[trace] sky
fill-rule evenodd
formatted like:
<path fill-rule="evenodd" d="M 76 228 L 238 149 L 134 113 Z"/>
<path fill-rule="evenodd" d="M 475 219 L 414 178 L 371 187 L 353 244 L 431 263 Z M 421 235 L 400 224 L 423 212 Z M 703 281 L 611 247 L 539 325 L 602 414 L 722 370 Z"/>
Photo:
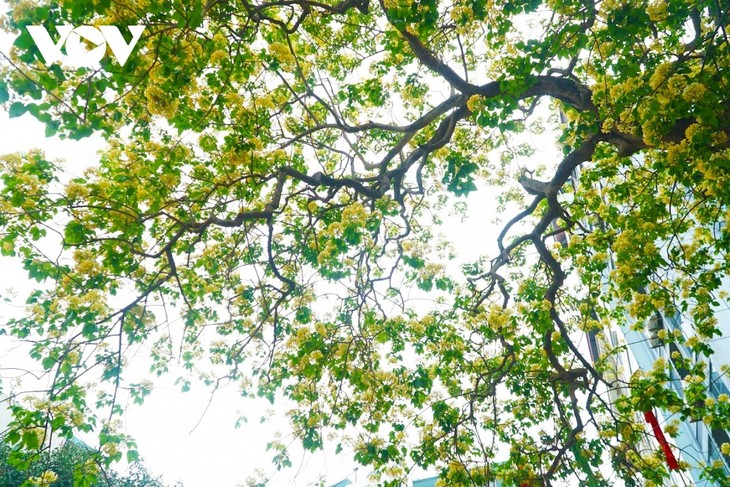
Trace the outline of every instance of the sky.
<path fill-rule="evenodd" d="M 155 390 L 142 406 L 127 405 L 123 419 L 126 430 L 135 438 L 146 466 L 153 474 L 160 474 L 171 484 L 181 480 L 186 487 L 231 486 L 241 484 L 260 467 L 268 471 L 270 454 L 266 452 L 266 444 L 275 432 L 282 432 L 285 444 L 288 440 L 286 421 L 284 414 L 285 404 L 272 408 L 266 401 L 241 398 L 234 389 L 219 391 L 209 406 L 210 392 L 202 386 L 194 387 L 189 393 L 183 393 L 171 382 L 176 375 L 174 369 L 169 376 L 155 380 Z M 45 138 L 44 127 L 28 114 L 12 120 L 0 109 L 0 153 L 9 153 L 41 148 L 52 158 L 62 158 L 65 171 L 71 175 L 81 175 L 85 167 L 96 164 L 103 141 L 97 137 L 76 141 Z M 441 231 L 457 244 L 456 250 L 461 261 L 471 259 L 484 252 L 493 242 L 496 228 L 492 222 L 496 205 L 492 195 L 473 194 L 468 201 L 467 219 L 448 218 Z M 303 486 L 322 475 L 328 486 L 348 477 L 353 481 L 355 464 L 348 455 L 340 456 L 325 452 L 315 455 L 305 455 L 293 444 L 292 456 L 293 468 L 275 475 L 268 484 L 272 486 Z M 7 258 L 0 258 L 0 294 L 23 296 L 31 287 L 17 261 Z M 4 337 L 0 342 L 0 368 L 16 366 L 27 361 L 23 350 L 10 345 Z M 549 142 L 536 144 L 540 149 L 534 159 L 543 161 L 555 153 L 555 144 Z M 20 299 L 14 299 L 15 306 L 0 304 L 0 323 L 23 310 L 16 307 Z M 7 53 L 13 38 L 7 35 L 0 35 L 0 52 Z M 250 420 L 237 429 L 233 426 L 242 413 Z M 258 417 L 271 416 L 270 420 L 260 424 Z M 365 472 L 360 471 L 358 480 L 363 481 Z M 5 11 L 4 4 L 0 0 L 0 10 Z M 426 471 L 417 476 L 429 476 Z"/>

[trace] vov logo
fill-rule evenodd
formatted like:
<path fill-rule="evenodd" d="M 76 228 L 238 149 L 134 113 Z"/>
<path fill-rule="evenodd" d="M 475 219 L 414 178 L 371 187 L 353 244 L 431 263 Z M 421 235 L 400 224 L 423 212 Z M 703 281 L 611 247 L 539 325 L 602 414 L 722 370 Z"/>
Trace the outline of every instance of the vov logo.
<path fill-rule="evenodd" d="M 48 66 L 59 61 L 65 65 L 72 67 L 97 67 L 106 53 L 106 47 L 109 46 L 118 63 L 123 66 L 126 62 L 145 29 L 143 25 L 135 25 L 127 27 L 132 35 L 132 40 L 127 43 L 116 26 L 85 26 L 59 25 L 55 27 L 60 37 L 58 41 L 54 42 L 46 28 L 40 25 L 27 26 L 28 31 Z M 87 50 L 84 41 L 96 47 Z M 65 44 L 65 56 L 62 50 Z"/>

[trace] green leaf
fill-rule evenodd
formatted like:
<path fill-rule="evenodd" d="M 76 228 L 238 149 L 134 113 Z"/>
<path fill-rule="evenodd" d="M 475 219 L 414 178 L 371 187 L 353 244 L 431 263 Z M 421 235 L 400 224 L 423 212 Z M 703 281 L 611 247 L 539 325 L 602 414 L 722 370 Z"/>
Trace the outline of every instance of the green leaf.
<path fill-rule="evenodd" d="M 28 31 L 24 29 L 21 34 L 15 40 L 13 44 L 16 47 L 21 51 L 29 49 L 35 46 L 33 39 Z"/>
<path fill-rule="evenodd" d="M 138 461 L 139 459 L 139 452 L 136 450 L 129 449 L 126 454 L 127 462 L 129 463 L 133 463 Z"/>
<path fill-rule="evenodd" d="M 9 93 L 7 89 L 7 85 L 4 82 L 0 82 L 0 103 L 4 103 L 8 101 L 9 99 Z"/>
<path fill-rule="evenodd" d="M 28 430 L 22 433 L 22 441 L 25 448 L 32 450 L 38 449 L 40 445 L 40 440 L 38 435 L 35 430 Z"/>
<path fill-rule="evenodd" d="M 20 102 L 15 102 L 8 108 L 8 113 L 10 118 L 14 118 L 22 116 L 27 110 L 27 106 Z"/>
<path fill-rule="evenodd" d="M 59 123 L 55 122 L 51 122 L 46 124 L 45 129 L 45 137 L 49 138 L 53 136 L 58 132 L 60 125 Z"/>
<path fill-rule="evenodd" d="M 87 233 L 85 227 L 79 222 L 75 220 L 71 220 L 67 225 L 64 232 L 64 240 L 67 245 L 77 245 L 82 243 L 85 239 Z"/>

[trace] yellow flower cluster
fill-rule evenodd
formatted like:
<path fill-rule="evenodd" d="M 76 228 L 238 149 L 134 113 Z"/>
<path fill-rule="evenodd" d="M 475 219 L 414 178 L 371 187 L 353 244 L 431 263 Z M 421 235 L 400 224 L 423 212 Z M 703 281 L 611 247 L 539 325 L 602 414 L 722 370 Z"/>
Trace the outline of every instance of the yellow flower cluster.
<path fill-rule="evenodd" d="M 695 103 L 701 100 L 707 93 L 707 88 L 701 83 L 694 82 L 689 84 L 683 89 L 682 94 L 683 98 L 689 102 Z"/>
<path fill-rule="evenodd" d="M 275 108 L 274 100 L 273 100 L 271 95 L 267 95 L 256 100 L 256 105 L 261 107 L 271 109 Z"/>
<path fill-rule="evenodd" d="M 109 442 L 111 443 L 107 443 L 102 446 L 102 451 L 108 455 L 113 456 L 119 452 L 119 445 L 116 443 Z"/>
<path fill-rule="evenodd" d="M 668 62 L 662 64 L 657 67 L 654 73 L 649 80 L 649 84 L 651 88 L 655 90 L 667 79 L 673 68 L 673 64 Z"/>
<path fill-rule="evenodd" d="M 691 348 L 691 349 L 697 346 L 700 342 L 697 336 L 690 336 L 686 341 L 686 343 L 687 347 Z"/>
<path fill-rule="evenodd" d="M 86 198 L 89 193 L 88 187 L 82 184 L 75 182 L 70 182 L 66 188 L 66 195 L 70 200 L 74 200 Z"/>
<path fill-rule="evenodd" d="M 77 309 L 87 307 L 91 313 L 102 314 L 108 311 L 108 310 L 103 293 L 97 289 L 92 289 L 83 294 L 71 296 L 68 300 L 69 307 Z"/>
<path fill-rule="evenodd" d="M 36 477 L 32 477 L 28 479 L 28 484 L 34 487 L 49 487 L 58 480 L 58 476 L 55 472 L 50 470 L 46 470 L 41 476 Z"/>
<path fill-rule="evenodd" d="M 295 60 L 294 56 L 286 45 L 280 42 L 274 42 L 269 45 L 269 51 L 271 55 L 281 63 L 286 65 L 289 64 L 294 64 Z"/>
<path fill-rule="evenodd" d="M 368 215 L 367 211 L 363 205 L 358 202 L 356 202 L 349 205 L 343 209 L 342 214 L 342 218 L 343 222 L 348 223 L 355 223 L 363 226 L 366 222 Z"/>
<path fill-rule="evenodd" d="M 472 112 L 474 112 L 478 110 L 480 105 L 481 97 L 478 95 L 473 95 L 468 99 L 467 104 L 467 108 Z"/>
<path fill-rule="evenodd" d="M 646 11 L 651 21 L 656 22 L 660 22 L 666 20 L 668 16 L 667 5 L 666 0 L 655 0 L 646 7 Z"/>
<path fill-rule="evenodd" d="M 495 304 L 490 306 L 488 313 L 485 317 L 491 329 L 498 330 L 502 330 L 510 326 L 512 317 L 512 313 L 508 310 L 504 309 L 500 306 Z"/>
<path fill-rule="evenodd" d="M 210 57 L 210 63 L 213 64 L 222 64 L 223 60 L 225 60 L 228 56 L 227 52 L 223 50 L 220 49 L 213 52 Z"/>
<path fill-rule="evenodd" d="M 74 260 L 76 263 L 76 270 L 79 274 L 86 275 L 93 275 L 99 272 L 100 267 L 95 258 L 94 253 L 88 250 L 79 249 L 74 252 Z"/>
<path fill-rule="evenodd" d="M 159 115 L 167 118 L 171 118 L 176 114 L 179 103 L 179 100 L 173 99 L 163 90 L 157 85 L 150 84 L 145 90 L 144 93 L 147 100 L 147 108 L 150 113 L 154 115 Z"/>
<path fill-rule="evenodd" d="M 678 433 L 679 425 L 680 424 L 678 420 L 672 420 L 672 421 L 666 424 L 665 423 L 664 429 L 665 433 L 671 437 L 676 437 Z"/>
<path fill-rule="evenodd" d="M 621 233 L 617 236 L 615 241 L 613 247 L 614 252 L 619 253 L 626 252 L 631 253 L 636 249 L 635 244 L 635 235 L 630 231 L 628 230 Z"/>

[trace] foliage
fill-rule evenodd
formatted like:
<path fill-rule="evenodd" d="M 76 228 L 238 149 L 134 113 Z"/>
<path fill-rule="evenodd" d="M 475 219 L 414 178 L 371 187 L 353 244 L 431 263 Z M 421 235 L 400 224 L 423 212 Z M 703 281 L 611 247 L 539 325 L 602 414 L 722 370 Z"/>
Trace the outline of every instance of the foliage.
<path fill-rule="evenodd" d="M 331 434 L 384 484 L 395 485 L 414 467 L 435 468 L 453 485 L 477 484 L 496 476 L 509 486 L 574 479 L 593 485 L 612 485 L 601 463 L 629 485 L 661 483 L 669 474 L 660 452 L 638 448 L 646 430 L 640 413 L 655 406 L 724 430 L 730 428 L 730 403 L 707 398 L 707 362 L 684 363 L 685 395 L 670 385 L 668 362 L 622 380 L 607 333 L 612 324 L 639 327 L 657 312 L 682 318 L 685 330 L 664 330 L 662 338 L 703 357 L 712 355 L 711 339 L 720 333 L 713 310 L 725 299 L 719 289 L 728 270 L 730 92 L 727 2 L 708 0 L 352 0 L 160 1 L 69 0 L 36 4 L 18 0 L 5 23 L 18 36 L 0 78 L 0 97 L 12 117 L 28 112 L 46 125 L 48 133 L 76 139 L 100 133 L 108 144 L 97 165 L 72 179 L 40 152 L 4 156 L 2 174 L 2 254 L 19 258 L 38 288 L 27 300 L 27 314 L 6 325 L 7 333 L 27 343 L 51 384 L 43 396 L 15 406 L 10 442 L 32 448 L 51 432 L 68 437 L 76 430 L 98 431 L 113 461 L 134 444 L 105 419 L 122 414 L 117 393 L 125 392 L 141 403 L 152 385 L 126 377 L 128 355 L 147 351 L 151 371 L 163 375 L 177 359 L 214 388 L 235 383 L 243 395 L 288 400 L 293 429 L 306 449 L 318 450 Z M 123 67 L 106 57 L 99 69 L 46 67 L 25 25 L 146 25 L 138 47 Z M 522 207 L 497 236 L 497 252 L 455 270 L 437 236 L 437 220 L 476 190 L 497 193 L 505 211 Z M 564 113 L 560 158 L 537 168 L 523 136 L 557 120 L 539 121 L 546 109 Z M 601 358 L 592 362 L 577 340 L 592 329 L 602 343 Z M 722 469 L 708 464 L 704 476 L 727 483 Z M 279 467 L 290 463 L 284 446 L 275 450 Z M 566 234 L 568 246 L 552 246 L 550 235 Z M 415 305 L 408 296 L 429 296 L 432 306 Z M 509 452 L 506 463 L 494 463 L 499 452 Z M 622 392 L 611 406 L 609 392 Z"/>
<path fill-rule="evenodd" d="M 123 475 L 111 470 L 106 472 L 95 481 L 80 477 L 83 471 L 80 467 L 87 464 L 94 465 L 96 452 L 76 441 L 67 441 L 63 446 L 50 450 L 46 450 L 39 454 L 35 453 L 20 455 L 13 451 L 6 445 L 0 445 L 0 485 L 7 487 L 71 487 L 75 485 L 84 485 L 90 487 L 165 487 L 159 479 L 152 477 L 140 462 L 135 462 L 131 464 L 127 473 Z"/>

